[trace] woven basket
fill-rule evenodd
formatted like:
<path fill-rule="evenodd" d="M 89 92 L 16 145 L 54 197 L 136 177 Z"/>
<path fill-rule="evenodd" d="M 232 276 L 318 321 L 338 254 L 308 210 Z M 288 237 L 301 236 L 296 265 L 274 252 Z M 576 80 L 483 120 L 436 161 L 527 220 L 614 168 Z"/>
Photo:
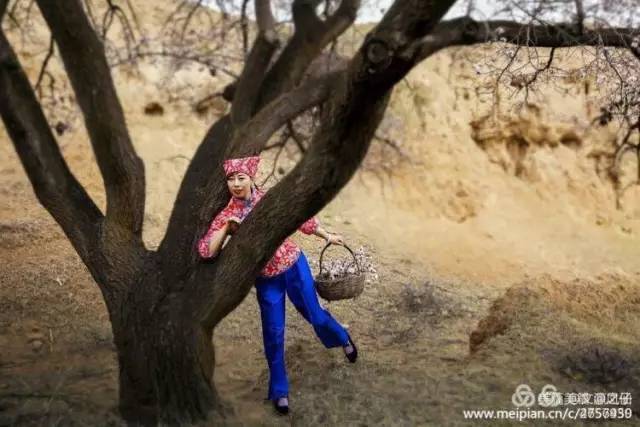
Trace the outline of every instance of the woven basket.
<path fill-rule="evenodd" d="M 330 301 L 354 298 L 361 294 L 364 288 L 365 280 L 365 275 L 362 271 L 353 251 L 347 245 L 342 245 L 351 253 L 358 272 L 354 274 L 347 274 L 332 279 L 328 277 L 323 277 L 323 256 L 326 249 L 333 243 L 328 243 L 321 252 L 319 263 L 320 272 L 315 279 L 315 284 L 318 294 L 325 300 Z"/>

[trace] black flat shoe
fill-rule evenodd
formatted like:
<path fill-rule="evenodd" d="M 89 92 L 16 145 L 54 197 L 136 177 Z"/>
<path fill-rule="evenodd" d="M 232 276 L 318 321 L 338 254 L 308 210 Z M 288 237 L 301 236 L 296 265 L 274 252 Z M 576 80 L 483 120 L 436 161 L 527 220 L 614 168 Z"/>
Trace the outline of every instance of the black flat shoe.
<path fill-rule="evenodd" d="M 353 350 L 352 352 L 347 354 L 345 351 L 345 356 L 346 356 L 350 363 L 355 363 L 357 359 L 358 355 L 357 348 L 355 344 L 348 333 L 347 334 L 349 340 L 348 345 L 350 344 L 352 346 Z"/>
<path fill-rule="evenodd" d="M 289 408 L 288 404 L 282 405 L 281 405 L 278 403 L 279 399 L 274 399 L 273 402 L 274 407 L 277 412 L 282 415 L 285 415 L 289 413 Z"/>

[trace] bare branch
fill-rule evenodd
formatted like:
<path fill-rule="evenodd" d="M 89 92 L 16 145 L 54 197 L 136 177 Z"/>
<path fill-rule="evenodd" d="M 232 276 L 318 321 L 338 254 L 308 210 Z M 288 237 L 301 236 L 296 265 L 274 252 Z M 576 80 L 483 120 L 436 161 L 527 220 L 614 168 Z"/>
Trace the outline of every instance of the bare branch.
<path fill-rule="evenodd" d="M 104 52 L 103 46 L 90 24 L 79 0 L 71 0 L 60 3 L 43 0 L 38 0 L 38 4 L 56 42 L 85 119 L 85 122 L 105 184 L 107 199 L 106 222 L 128 230 L 140 239 L 144 213 L 145 193 L 144 166 L 135 152 L 128 133 L 122 108 L 118 99 Z"/>
<path fill-rule="evenodd" d="M 205 112 L 209 107 L 211 102 L 215 99 L 219 97 L 223 97 L 225 93 L 221 92 L 216 92 L 214 93 L 206 96 L 200 99 L 194 104 L 193 108 L 196 112 L 201 113 Z"/>
<path fill-rule="evenodd" d="M 622 206 L 621 203 L 624 193 L 633 185 L 640 185 L 640 119 L 633 123 L 628 123 L 628 128 L 624 136 L 618 145 L 613 155 L 613 160 L 608 173 L 615 183 L 616 191 L 616 208 L 621 210 Z M 628 152 L 635 152 L 637 163 L 637 177 L 635 182 L 630 182 L 626 187 L 622 181 L 621 183 L 621 165 L 623 157 Z M 639 140 L 636 144 L 631 142 L 631 138 L 634 132 L 638 134 Z"/>
<path fill-rule="evenodd" d="M 579 28 L 572 24 L 559 24 L 552 26 L 534 25 L 528 26 L 507 21 L 491 21 L 479 24 L 480 31 L 475 34 L 476 42 L 486 41 L 496 37 L 502 38 L 507 42 L 526 46 L 549 47 L 595 46 L 599 45 L 613 47 L 629 48 L 633 42 L 633 38 L 640 34 L 640 30 L 623 28 L 610 28 L 588 29 L 579 32 Z M 528 36 L 523 38 L 523 31 L 526 27 Z"/>
<path fill-rule="evenodd" d="M 265 150 L 276 148 L 279 149 L 274 157 L 272 168 L 269 174 L 263 180 L 260 185 L 261 187 L 265 185 L 275 174 L 278 167 L 278 161 L 281 155 L 285 148 L 290 137 L 290 134 L 284 132 L 281 137 L 280 140 L 264 149 Z"/>
<path fill-rule="evenodd" d="M 328 98 L 333 80 L 340 75 L 336 72 L 305 82 L 295 89 L 279 97 L 264 108 L 257 114 L 244 126 L 237 131 L 231 146 L 234 152 L 228 157 L 242 157 L 259 153 L 272 135 L 289 121 L 310 108 L 323 102 Z"/>
<path fill-rule="evenodd" d="M 249 0 L 242 0 L 240 19 L 241 32 L 242 36 L 242 51 L 246 56 L 248 49 L 248 40 L 249 34 L 248 36 L 249 28 L 247 14 L 247 7 Z"/>
<path fill-rule="evenodd" d="M 34 87 L 37 93 L 39 92 L 42 81 L 48 66 L 48 64 L 54 53 L 55 45 L 53 37 L 51 37 L 49 47 L 46 55 L 42 65 Z"/>
<path fill-rule="evenodd" d="M 260 96 L 257 109 L 262 108 L 277 96 L 299 83 L 309 65 L 322 51 L 330 42 L 346 30 L 354 21 L 360 5 L 360 0 L 342 0 L 340 7 L 324 22 L 319 19 L 315 13 L 315 6 L 319 4 L 319 0 L 297 0 L 293 5 L 295 28 L 294 33 L 280 55 L 267 74 Z"/>
<path fill-rule="evenodd" d="M 203 0 L 197 0 L 192 6 L 186 17 L 182 27 L 181 34 L 181 39 L 184 39 L 187 29 L 191 20 L 195 14 L 201 6 L 203 2 Z"/>
<path fill-rule="evenodd" d="M 360 4 L 360 1 L 347 0 L 343 0 L 336 11 L 326 19 L 324 27 L 326 32 L 324 36 L 329 42 L 337 38 L 341 34 L 355 21 Z"/>
<path fill-rule="evenodd" d="M 175 51 L 163 49 L 159 50 L 155 50 L 143 50 L 136 52 L 133 58 L 128 58 L 124 60 L 117 60 L 110 63 L 111 67 L 113 68 L 130 63 L 132 59 L 153 58 L 167 58 L 180 61 L 190 62 L 208 67 L 211 70 L 220 71 L 228 76 L 232 78 L 239 78 L 236 72 L 221 66 L 219 64 L 212 62 L 212 58 L 186 51 Z M 217 59 L 238 61 L 241 59 L 232 56 L 221 54 L 217 54 L 213 56 Z"/>
<path fill-rule="evenodd" d="M 574 0 L 576 8 L 576 24 L 578 31 L 579 34 L 583 34 L 585 17 L 586 17 L 583 2 L 582 0 Z"/>
<path fill-rule="evenodd" d="M 287 129 L 293 140 L 295 141 L 296 145 L 301 153 L 303 154 L 305 153 L 307 149 L 305 146 L 303 141 L 304 137 L 298 133 L 294 127 L 292 120 L 288 120 L 287 123 Z"/>
<path fill-rule="evenodd" d="M 444 48 L 457 45 L 468 45 L 493 41 L 501 41 L 527 47 L 543 47 L 556 48 L 580 46 L 603 46 L 627 48 L 633 50 L 634 39 L 640 35 L 640 30 L 623 28 L 609 28 L 587 29 L 581 30 L 574 24 L 538 25 L 523 24 L 512 21 L 487 21 L 481 22 L 466 17 L 440 23 L 435 31 L 416 44 L 420 57 L 423 59 Z"/>
<path fill-rule="evenodd" d="M 407 159 L 409 158 L 408 154 L 402 150 L 398 141 L 388 137 L 376 134 L 373 138 L 378 141 L 393 149 L 400 157 Z"/>
<path fill-rule="evenodd" d="M 525 103 L 527 103 L 529 98 L 529 94 L 530 86 L 534 84 L 541 74 L 550 69 L 554 60 L 555 54 L 557 48 L 553 47 L 550 51 L 548 59 L 546 63 L 543 67 L 539 68 L 536 67 L 535 72 L 524 82 L 520 88 L 524 88 L 526 92 L 525 95 Z M 512 86 L 514 83 L 512 81 Z"/>
<path fill-rule="evenodd" d="M 181 1 L 177 8 L 172 11 L 167 17 L 162 27 L 162 31 L 164 31 L 169 24 L 175 20 L 176 16 L 180 13 L 181 9 L 188 5 L 190 1 L 186 0 L 182 0 L 184 1 Z M 196 4 L 199 6 L 200 3 Z"/>
<path fill-rule="evenodd" d="M 107 0 L 108 6 L 109 6 L 103 18 L 102 39 L 106 38 L 107 33 L 111 26 L 113 22 L 114 17 L 118 17 L 122 25 L 125 39 L 129 42 L 130 40 L 135 38 L 133 29 L 129 23 L 128 19 L 123 9 L 119 6 L 113 3 L 113 0 Z M 134 17 L 135 20 L 135 14 Z"/>
<path fill-rule="evenodd" d="M 278 39 L 273 27 L 273 18 L 271 14 L 270 4 L 270 0 L 256 0 L 256 8 L 259 18 L 259 32 L 251 51 L 244 66 L 242 74 L 236 85 L 231 112 L 231 116 L 234 126 L 238 127 L 248 120 L 252 116 L 261 87 L 269 65 L 274 54 L 279 45 Z"/>
<path fill-rule="evenodd" d="M 260 32 L 269 32 L 274 31 L 275 27 L 275 20 L 271 8 L 271 0 L 255 0 L 256 19 L 258 27 Z"/>

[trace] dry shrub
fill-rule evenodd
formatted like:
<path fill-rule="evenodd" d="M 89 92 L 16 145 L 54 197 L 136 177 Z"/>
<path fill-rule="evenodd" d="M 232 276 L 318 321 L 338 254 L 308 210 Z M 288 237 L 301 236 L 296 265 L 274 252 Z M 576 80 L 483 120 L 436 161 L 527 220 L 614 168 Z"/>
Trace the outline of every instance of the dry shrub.
<path fill-rule="evenodd" d="M 400 305 L 402 309 L 410 314 L 417 314 L 421 313 L 430 316 L 439 316 L 443 311 L 444 301 L 439 297 L 435 295 L 433 286 L 430 282 L 426 282 L 424 285 L 418 288 L 412 286 L 408 284 L 404 284 L 401 293 Z"/>
<path fill-rule="evenodd" d="M 564 360 L 558 365 L 558 370 L 562 373 L 575 380 L 595 384 L 607 384 L 617 382 L 625 378 L 630 372 L 630 362 L 623 357 L 617 350 L 608 348 L 604 346 L 595 344 L 577 350 L 565 356 Z"/>
<path fill-rule="evenodd" d="M 426 281 L 415 285 L 404 283 L 394 304 L 396 311 L 403 314 L 396 316 L 397 323 L 392 324 L 387 322 L 386 324 L 389 329 L 391 336 L 386 344 L 404 344 L 416 339 L 427 330 L 439 324 L 446 317 L 456 315 L 463 312 L 453 301 L 443 295 L 432 282 Z"/>

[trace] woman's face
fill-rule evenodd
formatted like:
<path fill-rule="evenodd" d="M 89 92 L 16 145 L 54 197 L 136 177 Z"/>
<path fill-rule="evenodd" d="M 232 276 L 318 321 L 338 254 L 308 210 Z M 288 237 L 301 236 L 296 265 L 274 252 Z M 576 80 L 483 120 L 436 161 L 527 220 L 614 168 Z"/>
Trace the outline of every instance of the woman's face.
<path fill-rule="evenodd" d="M 246 174 L 239 172 L 231 175 L 227 177 L 227 184 L 230 192 L 234 197 L 248 199 L 251 194 L 251 187 L 252 181 L 250 177 Z"/>

